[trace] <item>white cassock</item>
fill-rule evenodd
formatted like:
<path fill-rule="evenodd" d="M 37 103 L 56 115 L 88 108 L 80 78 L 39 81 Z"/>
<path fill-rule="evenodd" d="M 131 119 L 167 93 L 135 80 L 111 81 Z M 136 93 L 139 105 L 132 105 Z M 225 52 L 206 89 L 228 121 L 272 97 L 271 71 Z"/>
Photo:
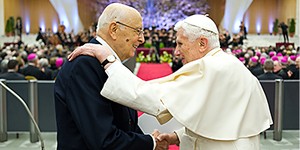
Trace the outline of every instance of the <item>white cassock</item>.
<path fill-rule="evenodd" d="M 272 119 L 264 92 L 257 78 L 251 74 L 249 70 L 235 57 L 225 53 L 220 49 L 213 49 L 207 55 L 202 58 L 189 63 L 171 75 L 158 79 L 150 81 L 144 81 L 138 78 L 119 62 L 113 63 L 106 71 L 109 76 L 101 92 L 103 96 L 113 101 L 155 116 L 162 125 L 173 117 L 184 126 L 184 129 L 178 131 L 181 150 L 188 150 L 199 149 L 210 150 L 214 149 L 223 150 L 231 149 L 254 150 L 259 149 L 259 134 L 269 128 L 272 123 Z"/>

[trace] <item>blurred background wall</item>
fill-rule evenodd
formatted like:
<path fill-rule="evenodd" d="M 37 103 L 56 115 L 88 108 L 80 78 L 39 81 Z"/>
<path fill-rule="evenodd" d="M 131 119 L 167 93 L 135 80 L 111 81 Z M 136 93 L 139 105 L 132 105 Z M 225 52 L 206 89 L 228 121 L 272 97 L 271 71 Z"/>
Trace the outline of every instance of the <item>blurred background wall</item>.
<path fill-rule="evenodd" d="M 40 26 L 44 30 L 48 28 L 56 32 L 58 25 L 63 22 L 60 17 L 56 10 L 53 6 L 49 0 L 0 0 L 0 17 L 1 21 L 0 27 L 1 31 L 0 34 L 4 34 L 3 33 L 6 23 L 10 16 L 15 18 L 20 17 L 22 18 L 23 28 L 23 33 L 37 33 Z M 296 19 L 296 29 L 300 30 L 299 29 L 299 21 L 297 20 L 299 16 L 299 6 L 297 6 L 297 2 L 299 5 L 299 0 L 253 0 L 249 7 L 242 16 L 249 33 L 256 34 L 256 33 L 267 34 L 271 33 L 273 24 L 276 18 L 280 21 L 288 22 L 292 18 Z M 81 30 L 87 29 L 92 23 L 97 22 L 97 19 L 102 10 L 97 8 L 103 8 L 106 6 L 99 0 L 77 0 L 77 5 L 79 18 L 82 24 Z M 209 15 L 216 23 L 219 27 L 224 16 L 226 0 L 206 0 L 207 5 L 210 6 L 206 10 Z M 232 4 L 233 8 L 234 9 L 239 7 L 238 4 Z M 70 31 L 71 29 L 67 27 L 67 31 Z M 76 14 L 68 14 L 71 15 L 78 15 Z M 179 5 L 176 3 L 172 5 Z"/>

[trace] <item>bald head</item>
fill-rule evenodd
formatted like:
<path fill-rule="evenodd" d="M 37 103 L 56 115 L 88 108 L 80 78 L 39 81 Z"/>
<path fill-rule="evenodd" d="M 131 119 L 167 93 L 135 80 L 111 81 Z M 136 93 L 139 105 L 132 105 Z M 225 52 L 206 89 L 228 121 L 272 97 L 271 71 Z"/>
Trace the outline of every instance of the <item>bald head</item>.
<path fill-rule="evenodd" d="M 118 3 L 114 3 L 107 6 L 104 10 L 99 18 L 98 22 L 97 31 L 97 35 L 107 43 L 113 50 L 121 60 L 124 60 L 134 56 L 137 47 L 144 42 L 142 17 L 139 12 L 135 9 L 129 6 Z"/>
<path fill-rule="evenodd" d="M 132 18 L 138 18 L 142 20 L 142 18 L 139 12 L 135 9 L 129 6 L 123 4 L 117 3 L 112 3 L 105 8 L 98 20 L 97 31 L 98 34 L 101 29 L 107 29 L 110 23 L 114 21 L 121 21 L 127 20 L 129 23 Z"/>

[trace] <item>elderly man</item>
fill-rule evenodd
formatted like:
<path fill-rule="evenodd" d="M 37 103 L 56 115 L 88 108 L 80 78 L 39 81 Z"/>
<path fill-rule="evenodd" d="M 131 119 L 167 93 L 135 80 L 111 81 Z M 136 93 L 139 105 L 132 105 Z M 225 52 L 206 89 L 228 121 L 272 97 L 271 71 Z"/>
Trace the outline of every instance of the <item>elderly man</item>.
<path fill-rule="evenodd" d="M 32 76 L 36 78 L 38 80 L 45 80 L 47 79 L 47 75 L 39 68 L 39 59 L 37 55 L 38 54 L 32 53 L 27 56 L 28 64 L 27 66 L 21 69 L 20 68 L 20 73 L 22 73 L 25 77 L 28 76 Z"/>
<path fill-rule="evenodd" d="M 137 112 L 129 108 L 113 102 L 100 95 L 100 92 L 107 78 L 104 68 L 99 68 L 100 64 L 97 59 L 87 56 L 82 56 L 71 62 L 66 62 L 60 70 L 55 83 L 54 89 L 56 113 L 57 125 L 57 130 L 58 150 L 88 150 L 143 150 L 166 149 L 168 145 L 166 141 L 159 142 L 155 142 L 155 138 L 159 133 L 154 131 L 153 136 L 143 134 L 137 123 Z M 119 62 L 133 56 L 134 52 L 138 45 L 144 42 L 142 27 L 142 18 L 139 12 L 133 8 L 122 4 L 114 3 L 107 6 L 99 18 L 97 30 L 97 37 L 89 41 L 97 45 L 102 45 L 111 50 L 115 57 Z"/>
<path fill-rule="evenodd" d="M 111 54 L 106 48 L 93 45 L 87 45 L 80 48 L 70 55 L 71 60 L 81 53 L 82 54 L 96 56 L 101 63 L 105 63 L 106 72 L 109 76 L 101 92 L 102 95 L 115 102 L 140 110 L 157 117 L 159 123 L 164 123 L 173 117 L 184 126 L 184 128 L 169 134 L 161 134 L 157 139 L 164 139 L 168 140 L 170 144 L 179 144 L 182 150 L 200 149 L 209 150 L 215 149 L 226 150 L 259 150 L 259 134 L 269 128 L 272 123 L 272 120 L 266 98 L 262 88 L 256 77 L 235 57 L 225 53 L 220 48 L 218 38 L 218 31 L 214 22 L 206 16 L 202 15 L 193 15 L 179 22 L 175 26 L 177 33 L 175 55 L 181 55 L 184 66 L 174 73 L 165 77 L 147 82 L 138 78 L 123 66 L 120 61 L 108 60 Z M 229 68 L 235 71 L 228 71 Z"/>
<path fill-rule="evenodd" d="M 289 77 L 286 69 L 282 64 L 280 60 L 275 60 L 274 62 L 274 66 L 273 73 L 277 75 L 282 77 L 284 79 L 288 79 Z"/>

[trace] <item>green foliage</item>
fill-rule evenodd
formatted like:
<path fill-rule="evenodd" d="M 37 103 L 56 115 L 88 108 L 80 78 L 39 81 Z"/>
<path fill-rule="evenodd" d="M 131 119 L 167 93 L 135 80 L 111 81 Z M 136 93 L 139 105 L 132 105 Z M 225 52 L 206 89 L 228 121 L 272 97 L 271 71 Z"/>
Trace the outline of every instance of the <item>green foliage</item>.
<path fill-rule="evenodd" d="M 165 51 L 163 51 L 163 53 L 160 57 L 160 62 L 163 63 L 171 63 L 172 61 L 172 55 Z"/>
<path fill-rule="evenodd" d="M 136 62 L 145 63 L 154 63 L 156 62 L 156 58 L 155 53 L 153 53 L 150 55 L 151 54 L 145 55 L 143 51 L 141 51 L 141 52 L 137 54 L 136 61 Z M 171 63 L 172 61 L 172 55 L 168 53 L 165 51 L 163 51 L 163 53 L 160 57 L 160 62 L 163 63 Z"/>
<path fill-rule="evenodd" d="M 145 58 L 144 53 L 142 50 L 141 52 L 137 54 L 136 61 L 137 62 L 143 62 Z"/>
<path fill-rule="evenodd" d="M 147 42 L 145 42 L 144 45 L 145 48 L 151 48 L 153 45 L 151 43 Z M 160 48 L 164 48 L 164 46 L 165 48 L 164 43 L 160 42 L 159 45 Z"/>
<path fill-rule="evenodd" d="M 292 18 L 289 25 L 289 33 L 295 33 L 295 20 L 296 19 Z"/>
<path fill-rule="evenodd" d="M 273 33 L 278 33 L 279 19 L 278 21 L 277 17 L 273 23 Z"/>
<path fill-rule="evenodd" d="M 12 17 L 10 17 L 6 22 L 5 32 L 8 33 L 13 33 L 14 29 L 14 18 Z"/>
<path fill-rule="evenodd" d="M 145 42 L 144 45 L 145 48 L 151 48 L 151 43 L 147 42 Z"/>
<path fill-rule="evenodd" d="M 160 42 L 159 45 L 160 48 L 164 48 L 164 43 L 162 42 Z"/>
<path fill-rule="evenodd" d="M 6 22 L 5 33 L 8 33 L 10 30 L 10 26 L 9 28 L 10 24 L 9 18 Z"/>

